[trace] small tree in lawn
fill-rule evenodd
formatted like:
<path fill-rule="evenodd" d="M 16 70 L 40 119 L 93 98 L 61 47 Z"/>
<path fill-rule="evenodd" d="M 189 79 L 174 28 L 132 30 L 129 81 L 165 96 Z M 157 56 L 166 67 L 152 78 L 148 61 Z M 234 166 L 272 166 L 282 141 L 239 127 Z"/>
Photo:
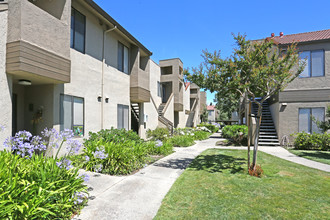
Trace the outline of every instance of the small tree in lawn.
<path fill-rule="evenodd" d="M 234 94 L 238 98 L 246 94 L 250 100 L 258 105 L 258 109 L 256 119 L 257 124 L 255 134 L 253 159 L 252 168 L 255 169 L 257 161 L 258 141 L 262 111 L 262 103 L 270 97 L 282 90 L 304 70 L 305 62 L 299 62 L 299 56 L 296 50 L 295 44 L 291 44 L 283 54 L 279 53 L 275 43 L 270 39 L 252 42 L 245 39 L 245 36 L 239 35 L 233 37 L 237 43 L 237 47 L 230 58 L 224 59 L 220 58 L 220 51 L 212 53 L 207 51 L 203 51 L 204 62 L 198 68 L 194 68 L 192 74 L 186 72 L 187 78 L 202 88 L 208 89 L 212 92 L 216 91 L 223 96 L 230 94 Z M 261 96 L 261 100 L 256 98 Z"/>

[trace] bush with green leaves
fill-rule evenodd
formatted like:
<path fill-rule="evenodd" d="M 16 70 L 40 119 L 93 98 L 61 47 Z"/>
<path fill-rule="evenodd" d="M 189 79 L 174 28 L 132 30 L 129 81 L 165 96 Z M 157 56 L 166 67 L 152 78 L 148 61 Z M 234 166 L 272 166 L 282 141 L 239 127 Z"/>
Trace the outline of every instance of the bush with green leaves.
<path fill-rule="evenodd" d="M 293 135 L 295 138 L 294 143 L 294 147 L 295 149 L 304 150 L 324 150 L 329 151 L 330 149 L 330 134 L 326 133 L 322 133 L 320 134 L 316 133 L 310 134 L 303 132 L 299 133 L 297 133 Z"/>
<path fill-rule="evenodd" d="M 195 130 L 194 133 L 194 139 L 197 140 L 205 140 L 209 138 L 210 134 L 210 133 L 205 131 L 199 130 Z"/>
<path fill-rule="evenodd" d="M 98 132 L 94 133 L 95 132 L 89 132 L 89 138 L 85 140 L 86 145 L 90 143 L 88 142 L 95 142 L 93 141 L 103 140 L 106 142 L 122 143 L 129 142 L 133 141 L 137 143 L 143 143 L 144 141 L 145 140 L 141 139 L 137 133 L 131 130 L 121 129 L 116 129 L 112 127 L 111 129 L 103 129 Z"/>
<path fill-rule="evenodd" d="M 148 129 L 146 133 L 147 137 L 148 138 L 155 141 L 157 140 L 164 141 L 169 137 L 170 137 L 170 133 L 168 129 L 166 128 L 160 128 L 158 127 L 154 130 Z"/>
<path fill-rule="evenodd" d="M 213 133 L 214 133 L 218 132 L 219 128 L 220 127 L 215 126 L 215 125 L 204 122 L 196 126 L 199 127 L 205 127 L 211 131 Z"/>
<path fill-rule="evenodd" d="M 147 144 L 148 152 L 151 155 L 163 155 L 165 156 L 171 154 L 173 151 L 173 144 L 172 144 L 168 141 L 167 140 L 163 141 L 158 140 L 156 141 L 150 141 L 145 144 Z"/>
<path fill-rule="evenodd" d="M 58 165 L 58 160 L 52 158 L 34 154 L 27 158 L 7 151 L 0 151 L 0 219 L 70 219 L 86 202 L 87 195 L 84 183 L 83 176 L 79 176 L 78 169 L 74 168 L 67 169 Z"/>
<path fill-rule="evenodd" d="M 245 125 L 226 125 L 222 130 L 222 134 L 224 138 L 227 138 L 233 141 L 235 144 L 240 145 L 247 145 L 248 131 L 248 127 Z"/>
<path fill-rule="evenodd" d="M 178 147 L 186 147 L 191 146 L 195 144 L 194 139 L 194 137 L 190 135 L 175 135 L 168 140 L 173 146 Z"/>

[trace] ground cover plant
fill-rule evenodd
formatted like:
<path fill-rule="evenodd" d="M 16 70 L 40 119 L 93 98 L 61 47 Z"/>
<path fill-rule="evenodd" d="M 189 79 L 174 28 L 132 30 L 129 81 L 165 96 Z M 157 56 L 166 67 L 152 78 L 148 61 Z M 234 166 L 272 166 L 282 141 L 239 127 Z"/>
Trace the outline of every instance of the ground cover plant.
<path fill-rule="evenodd" d="M 83 181 L 87 181 L 87 176 L 80 176 L 77 168 L 72 167 L 70 161 L 65 158 L 57 158 L 59 151 L 65 142 L 69 154 L 78 151 L 80 147 L 80 143 L 73 139 L 73 135 L 72 131 L 66 130 L 60 133 L 53 129 L 49 130 L 45 129 L 41 136 L 33 136 L 30 132 L 24 131 L 20 131 L 13 137 L 8 138 L 5 143 L 6 150 L 0 152 L 0 219 L 70 219 L 74 214 L 78 212 L 87 201 L 86 187 Z M 56 158 L 43 156 L 47 149 L 53 147 L 57 149 Z"/>
<path fill-rule="evenodd" d="M 153 161 L 150 155 L 167 155 L 173 152 L 173 145 L 166 141 L 156 140 L 145 141 L 138 136 L 135 132 L 122 129 L 116 129 L 112 128 L 107 130 L 102 130 L 96 133 L 90 132 L 89 134 L 89 138 L 85 140 L 84 145 L 83 154 L 71 157 L 74 162 L 74 164 L 86 170 L 96 172 L 113 175 L 126 175 L 144 167 L 147 164 Z"/>
<path fill-rule="evenodd" d="M 205 127 L 213 133 L 215 133 L 219 131 L 219 127 L 215 125 L 204 122 L 202 124 L 201 122 L 198 126 L 197 124 L 197 127 Z"/>
<path fill-rule="evenodd" d="M 303 150 L 289 149 L 289 153 L 290 152 L 298 156 L 303 157 L 307 159 L 308 159 L 323 163 L 328 164 L 330 165 L 330 151 L 311 150 Z"/>
<path fill-rule="evenodd" d="M 258 158 L 261 164 L 264 172 L 262 178 L 257 178 L 247 174 L 247 158 L 246 151 L 240 150 L 229 150 L 211 149 L 204 152 L 194 160 L 174 184 L 164 199 L 155 219 L 330 219 L 330 211 L 329 207 L 330 201 L 330 174 L 326 172 L 320 171 L 297 164 L 260 152 Z"/>
<path fill-rule="evenodd" d="M 222 135 L 224 138 L 228 138 L 233 144 L 238 145 L 247 145 L 248 131 L 248 127 L 245 125 L 226 125 L 222 130 Z"/>

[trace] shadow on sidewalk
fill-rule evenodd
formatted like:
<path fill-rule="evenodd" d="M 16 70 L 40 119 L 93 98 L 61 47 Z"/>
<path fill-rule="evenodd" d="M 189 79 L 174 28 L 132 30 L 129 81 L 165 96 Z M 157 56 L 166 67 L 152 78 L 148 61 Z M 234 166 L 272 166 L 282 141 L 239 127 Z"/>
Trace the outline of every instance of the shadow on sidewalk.
<path fill-rule="evenodd" d="M 170 168 L 175 169 L 186 169 L 193 160 L 194 159 L 188 158 L 181 158 L 179 159 L 171 159 L 166 161 L 158 162 L 157 162 L 153 164 L 154 166 Z"/>

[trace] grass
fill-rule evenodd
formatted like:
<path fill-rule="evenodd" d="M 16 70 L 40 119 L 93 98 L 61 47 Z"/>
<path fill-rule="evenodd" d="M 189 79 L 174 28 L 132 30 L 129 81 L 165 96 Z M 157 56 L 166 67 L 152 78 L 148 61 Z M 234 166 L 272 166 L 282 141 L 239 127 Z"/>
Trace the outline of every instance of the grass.
<path fill-rule="evenodd" d="M 330 151 L 326 151 L 306 150 L 300 150 L 290 149 L 289 151 L 294 154 L 301 157 L 315 161 L 323 163 L 328 164 L 330 165 Z"/>
<path fill-rule="evenodd" d="M 252 177 L 247 174 L 247 168 L 246 151 L 242 150 L 231 150 L 211 149 L 204 152 L 194 160 L 187 170 L 180 176 L 164 199 L 155 219 L 330 219 L 330 174 L 286 161 L 261 152 L 258 153 L 258 163 L 261 164 L 265 174 L 262 178 Z"/>

